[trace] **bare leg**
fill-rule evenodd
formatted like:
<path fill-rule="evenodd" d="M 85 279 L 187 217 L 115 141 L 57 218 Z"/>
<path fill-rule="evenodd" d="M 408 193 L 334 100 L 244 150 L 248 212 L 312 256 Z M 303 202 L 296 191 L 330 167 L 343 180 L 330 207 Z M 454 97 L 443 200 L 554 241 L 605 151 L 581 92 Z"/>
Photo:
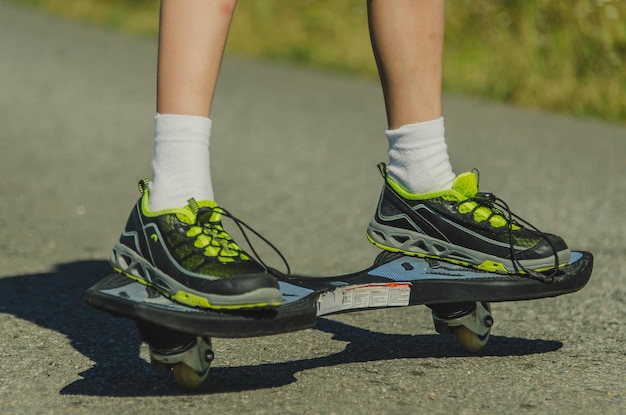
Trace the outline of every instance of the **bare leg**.
<path fill-rule="evenodd" d="M 157 112 L 164 114 L 180 114 L 210 117 L 211 106 L 236 0 L 162 0 L 161 7 L 157 92 Z"/>
<path fill-rule="evenodd" d="M 404 125 L 441 118 L 441 81 L 444 26 L 444 0 L 368 0 L 368 11 L 371 40 L 384 94 L 389 128 L 394 129 Z"/>
<path fill-rule="evenodd" d="M 210 163 L 209 146 L 212 124 L 210 117 L 212 103 L 236 0 L 162 0 L 159 39 L 159 51 L 157 85 L 157 116 L 155 120 L 155 144 L 152 162 L 153 175 L 149 185 L 150 194 L 149 207 L 154 211 L 185 206 L 191 197 L 201 200 L 214 200 Z"/>
<path fill-rule="evenodd" d="M 368 0 L 368 13 L 371 41 L 384 95 L 388 124 L 387 136 L 389 143 L 388 153 L 389 161 L 387 170 L 391 179 L 408 192 L 422 194 L 451 188 L 455 177 L 448 157 L 441 103 L 442 63 L 444 24 L 444 0 Z"/>

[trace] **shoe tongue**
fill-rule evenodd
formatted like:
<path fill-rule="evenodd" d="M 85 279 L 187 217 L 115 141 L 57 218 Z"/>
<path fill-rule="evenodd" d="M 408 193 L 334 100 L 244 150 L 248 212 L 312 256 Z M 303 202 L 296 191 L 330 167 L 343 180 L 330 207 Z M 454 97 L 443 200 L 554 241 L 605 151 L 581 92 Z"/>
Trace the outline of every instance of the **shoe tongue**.
<path fill-rule="evenodd" d="M 465 196 L 469 199 L 474 197 L 478 192 L 478 180 L 476 176 L 473 172 L 466 172 L 458 175 L 453 184 L 453 190 Z"/>
<path fill-rule="evenodd" d="M 197 213 L 197 222 L 202 224 L 215 223 L 221 221 L 222 215 L 220 211 L 216 209 L 210 208 L 200 208 Z"/>
<path fill-rule="evenodd" d="M 189 204 L 184 208 L 178 216 L 181 221 L 190 225 L 199 224 L 205 224 L 209 223 L 220 222 L 222 217 L 222 213 L 215 202 L 209 201 L 202 201 L 198 202 L 192 198 L 188 200 Z"/>

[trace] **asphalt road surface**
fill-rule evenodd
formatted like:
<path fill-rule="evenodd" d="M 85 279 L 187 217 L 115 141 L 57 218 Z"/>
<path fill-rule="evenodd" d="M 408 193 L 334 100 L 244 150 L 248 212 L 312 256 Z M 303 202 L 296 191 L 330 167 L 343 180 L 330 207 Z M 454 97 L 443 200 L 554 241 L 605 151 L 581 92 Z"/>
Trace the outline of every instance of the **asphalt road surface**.
<path fill-rule="evenodd" d="M 0 3 L 0 414 L 132 413 L 237 414 L 257 413 L 360 414 L 400 413 L 617 414 L 625 411 L 625 334 L 626 290 L 623 283 L 626 266 L 626 127 L 452 96 L 445 96 L 446 135 L 456 172 L 479 168 L 482 190 L 494 192 L 531 223 L 563 236 L 573 248 L 592 251 L 597 261 L 591 282 L 581 292 L 552 299 L 494 305 L 493 337 L 481 356 L 467 356 L 450 337 L 436 335 L 426 307 L 379 310 L 323 318 L 315 329 L 272 337 L 215 341 L 217 357 L 207 384 L 195 395 L 182 394 L 170 376 L 153 371 L 132 323 L 90 308 L 83 303 L 84 291 L 109 272 L 107 257 L 137 196 L 136 181 L 150 174 L 154 104 L 156 42 L 47 17 Z M 377 251 L 364 238 L 382 183 L 375 164 L 386 159 L 385 120 L 381 94 L 377 83 L 229 56 L 225 61 L 213 113 L 212 164 L 218 201 L 278 245 L 297 273 L 327 275 L 369 267 Z"/>

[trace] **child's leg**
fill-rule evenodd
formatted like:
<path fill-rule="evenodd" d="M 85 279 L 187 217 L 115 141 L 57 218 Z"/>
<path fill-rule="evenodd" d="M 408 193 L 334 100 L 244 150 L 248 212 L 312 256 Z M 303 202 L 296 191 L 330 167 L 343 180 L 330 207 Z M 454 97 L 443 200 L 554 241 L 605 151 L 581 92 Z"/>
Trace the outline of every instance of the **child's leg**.
<path fill-rule="evenodd" d="M 157 92 L 157 112 L 161 114 L 176 114 L 200 116 L 209 118 L 214 93 L 231 22 L 236 0 L 162 0 L 159 39 L 159 50 Z"/>
<path fill-rule="evenodd" d="M 433 120 L 441 117 L 441 92 L 443 37 L 444 33 L 444 0 L 368 0 L 368 10 L 371 40 L 385 98 L 389 128 L 396 129 L 404 125 Z"/>
<path fill-rule="evenodd" d="M 152 163 L 153 176 L 149 186 L 150 191 L 149 208 L 154 211 L 185 206 L 191 196 L 199 200 L 214 200 L 210 168 L 209 143 L 211 128 L 210 111 L 236 0 L 163 0 L 161 6 L 157 87 L 157 116 L 155 122 L 155 145 Z"/>
<path fill-rule="evenodd" d="M 413 193 L 423 193 L 450 188 L 455 176 L 450 165 L 445 141 L 441 102 L 442 60 L 444 25 L 444 0 L 368 0 L 368 11 L 371 40 L 383 90 L 388 120 L 389 158 L 388 170 L 391 177 L 407 190 Z"/>

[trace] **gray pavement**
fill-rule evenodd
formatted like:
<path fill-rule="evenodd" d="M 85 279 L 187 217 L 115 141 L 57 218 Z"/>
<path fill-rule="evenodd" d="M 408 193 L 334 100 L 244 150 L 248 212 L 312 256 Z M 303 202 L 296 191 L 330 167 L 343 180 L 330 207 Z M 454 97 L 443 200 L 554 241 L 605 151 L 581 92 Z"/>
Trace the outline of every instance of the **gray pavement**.
<path fill-rule="evenodd" d="M 181 393 L 170 377 L 150 371 L 146 352 L 131 323 L 91 309 L 83 303 L 83 291 L 108 273 L 107 256 L 137 196 L 136 182 L 150 173 L 156 54 L 156 41 L 135 38 L 35 14 L 0 3 L 0 233 L 0 414 L 239 413 L 450 413 L 617 414 L 625 411 L 625 331 L 626 291 L 623 285 L 626 247 L 626 127 L 521 109 L 454 96 L 445 96 L 445 114 L 451 158 L 457 172 L 477 167 L 481 173 L 481 189 L 495 192 L 530 222 L 563 236 L 574 248 L 593 251 L 597 264 L 589 286 L 577 294 L 530 302 L 495 304 L 493 337 L 483 356 L 471 357 L 459 351 L 453 339 L 435 334 L 425 306 L 348 314 L 322 319 L 316 329 L 265 338 L 215 341 L 217 359 L 205 388 L 190 396 Z M 385 159 L 384 112 L 377 83 L 231 57 L 225 62 L 214 110 L 213 169 L 218 201 L 278 245 L 297 272 L 323 275 L 353 271 L 369 266 L 376 252 L 363 237 L 382 183 L 374 165 Z"/>

